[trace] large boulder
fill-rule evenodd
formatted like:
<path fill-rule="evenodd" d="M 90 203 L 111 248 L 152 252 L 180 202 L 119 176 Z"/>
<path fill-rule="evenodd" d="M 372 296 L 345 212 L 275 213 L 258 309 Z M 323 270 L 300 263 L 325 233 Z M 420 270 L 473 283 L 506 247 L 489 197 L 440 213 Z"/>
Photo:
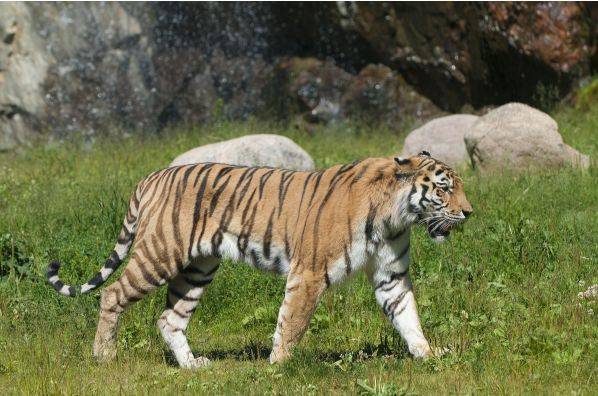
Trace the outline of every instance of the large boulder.
<path fill-rule="evenodd" d="M 213 162 L 249 166 L 266 166 L 296 170 L 309 171 L 315 168 L 314 162 L 307 152 L 287 137 L 270 134 L 255 134 L 198 147 L 181 154 L 171 162 L 170 166 L 207 162 Z"/>
<path fill-rule="evenodd" d="M 437 118 L 427 123 L 410 133 L 405 140 L 402 152 L 403 156 L 415 155 L 424 150 L 430 152 L 432 156 L 454 167 L 468 161 L 469 158 L 464 141 L 464 136 L 478 119 L 478 116 L 466 114 L 456 114 L 443 117 Z"/>
<path fill-rule="evenodd" d="M 578 152 L 564 142 L 559 132 L 557 123 L 548 115 L 527 105 L 518 103 L 509 103 L 493 110 L 478 119 L 465 134 L 464 139 L 473 166 L 483 171 L 505 169 L 516 171 L 531 168 L 555 168 L 569 165 L 587 167 L 589 163 L 589 157 Z"/>

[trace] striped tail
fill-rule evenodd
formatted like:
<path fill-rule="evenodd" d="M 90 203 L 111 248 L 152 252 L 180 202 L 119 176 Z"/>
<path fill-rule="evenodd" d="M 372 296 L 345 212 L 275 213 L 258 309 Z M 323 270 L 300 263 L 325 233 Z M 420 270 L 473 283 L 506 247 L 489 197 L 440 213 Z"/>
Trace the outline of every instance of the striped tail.
<path fill-rule="evenodd" d="M 120 234 L 114 249 L 100 270 L 96 275 L 84 284 L 75 286 L 69 285 L 60 280 L 58 274 L 61 264 L 57 261 L 53 261 L 49 264 L 46 275 L 48 281 L 57 292 L 66 296 L 73 297 L 79 294 L 85 294 L 102 285 L 118 268 L 128 253 L 134 239 L 137 225 L 137 220 L 139 201 L 136 191 L 133 195 L 130 201 L 129 208 L 122 226 Z"/>

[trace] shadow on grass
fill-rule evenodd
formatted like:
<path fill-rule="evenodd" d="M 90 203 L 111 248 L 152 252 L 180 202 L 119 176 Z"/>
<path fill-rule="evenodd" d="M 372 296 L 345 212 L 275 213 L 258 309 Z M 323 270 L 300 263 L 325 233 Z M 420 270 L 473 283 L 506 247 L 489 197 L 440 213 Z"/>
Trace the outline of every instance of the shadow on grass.
<path fill-rule="evenodd" d="M 310 360 L 317 362 L 327 362 L 332 363 L 345 358 L 351 356 L 360 360 L 367 360 L 374 359 L 381 356 L 393 356 L 394 358 L 402 360 L 410 356 L 406 348 L 397 348 L 393 347 L 388 344 L 381 344 L 367 343 L 363 348 L 350 350 L 338 351 L 313 351 L 305 352 L 300 350 L 295 350 L 294 356 L 309 356 Z M 251 343 L 237 348 L 212 350 L 207 352 L 196 350 L 193 351 L 194 357 L 203 356 L 213 361 L 231 359 L 241 361 L 249 361 L 268 360 L 272 348 L 262 343 Z M 174 366 L 179 366 L 174 356 L 171 351 L 165 351 L 165 360 L 167 364 Z"/>

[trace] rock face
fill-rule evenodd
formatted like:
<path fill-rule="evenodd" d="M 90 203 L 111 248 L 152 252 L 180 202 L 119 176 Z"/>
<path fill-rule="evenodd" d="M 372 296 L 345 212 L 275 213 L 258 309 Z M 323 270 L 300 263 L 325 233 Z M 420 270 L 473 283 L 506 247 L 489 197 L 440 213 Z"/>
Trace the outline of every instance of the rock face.
<path fill-rule="evenodd" d="M 502 169 L 516 171 L 534 167 L 544 167 L 553 168 L 569 165 L 585 167 L 589 166 L 589 158 L 564 143 L 558 131 L 558 125 L 550 116 L 536 109 L 520 103 L 509 103 L 491 111 L 479 118 L 465 134 L 464 139 L 473 166 L 483 171 Z"/>
<path fill-rule="evenodd" d="M 115 125 L 131 128 L 143 128 L 147 126 L 147 114 L 152 105 L 151 67 L 148 40 L 143 33 L 140 21 L 118 3 L 79 4 L 75 3 L 2 3 L 0 7 L 0 105 L 0 150 L 25 142 L 46 131 L 60 137 L 74 133 L 91 134 L 95 128 L 106 130 Z M 143 17 L 143 8 L 134 5 L 139 13 Z"/>
<path fill-rule="evenodd" d="M 445 110 L 458 111 L 466 102 L 476 107 L 513 101 L 540 102 L 550 95 L 562 94 L 568 90 L 572 81 L 591 70 L 592 57 L 596 54 L 596 23 L 589 9 L 594 6 L 582 3 L 543 2 L 533 3 L 503 2 L 475 3 L 389 3 L 354 3 L 345 14 L 347 28 L 356 32 L 368 42 L 383 63 L 400 72 L 407 81 Z"/>
<path fill-rule="evenodd" d="M 427 119 L 434 115 L 439 114 L 440 110 L 429 100 L 413 91 L 396 73 L 386 66 L 372 64 L 365 67 L 356 75 L 348 73 L 330 61 L 323 61 L 313 58 L 292 58 L 279 63 L 278 81 L 285 83 L 288 112 L 307 113 L 307 118 L 313 121 L 328 121 L 344 118 L 353 118 L 366 121 L 391 124 L 399 121 L 401 117 L 411 116 L 422 119 Z"/>
<path fill-rule="evenodd" d="M 469 157 L 465 146 L 464 137 L 479 117 L 474 115 L 462 114 L 457 114 L 434 119 L 410 133 L 405 140 L 402 152 L 402 156 L 415 155 L 424 150 L 430 152 L 432 156 L 444 162 L 450 166 L 455 167 L 468 161 Z"/>
<path fill-rule="evenodd" d="M 170 166 L 207 162 L 214 162 L 250 166 L 266 166 L 305 171 L 313 170 L 315 166 L 311 157 L 299 146 L 290 139 L 279 135 L 263 134 L 256 134 L 198 147 L 184 153 L 173 160 Z"/>
<path fill-rule="evenodd" d="M 598 71 L 598 25 L 595 21 L 598 7 L 583 3 L 367 3 L 345 2 L 315 3 L 86 3 L 16 3 L 0 3 L 0 151 L 49 136 L 60 139 L 75 135 L 92 138 L 98 134 L 138 131 L 152 133 L 171 123 L 204 123 L 223 118 L 241 120 L 251 117 L 289 120 L 302 113 L 309 121 L 328 122 L 344 118 L 359 118 L 370 124 L 379 122 L 393 125 L 406 118 L 426 120 L 441 110 L 458 111 L 465 104 L 475 108 L 514 101 L 540 104 L 565 93 L 577 78 Z"/>

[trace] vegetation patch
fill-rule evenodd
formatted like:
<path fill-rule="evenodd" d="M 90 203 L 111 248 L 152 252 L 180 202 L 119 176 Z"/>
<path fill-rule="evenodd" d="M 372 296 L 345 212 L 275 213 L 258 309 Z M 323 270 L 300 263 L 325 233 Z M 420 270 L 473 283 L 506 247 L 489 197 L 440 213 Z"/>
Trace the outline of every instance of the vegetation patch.
<path fill-rule="evenodd" d="M 410 358 L 400 337 L 382 314 L 363 274 L 323 298 L 309 331 L 291 360 L 274 367 L 267 363 L 278 307 L 284 295 L 284 279 L 250 269 L 239 263 L 225 262 L 201 302 L 187 332 L 193 350 L 212 359 L 210 367 L 194 372 L 175 367 L 154 324 L 165 305 L 165 288 L 140 301 L 125 314 L 120 331 L 118 361 L 103 365 L 94 364 L 91 351 L 97 321 L 99 292 L 73 299 L 61 297 L 45 283 L 44 271 L 50 259 L 61 259 L 65 282 L 80 283 L 94 275 L 112 249 L 126 210 L 127 199 L 139 178 L 168 164 L 175 156 L 195 146 L 250 133 L 281 133 L 292 138 L 312 155 L 319 168 L 360 158 L 399 153 L 406 130 L 373 130 L 350 123 L 317 128 L 311 137 L 273 125 L 250 121 L 243 124 L 220 123 L 201 129 L 168 132 L 164 136 L 99 142 L 91 149 L 72 144 L 0 155 L 0 177 L 0 393 L 53 394 L 137 393 L 296 394 L 350 393 L 361 394 L 512 393 L 562 393 L 593 394 L 597 388 L 598 330 L 595 301 L 579 301 L 577 294 L 598 281 L 598 209 L 596 198 L 596 167 L 584 172 L 572 169 L 528 172 L 518 175 L 483 176 L 466 169 L 462 175 L 476 214 L 442 246 L 431 242 L 422 228 L 413 232 L 411 271 L 425 333 L 433 345 L 447 351 L 443 356 L 423 362 Z M 565 107 L 554 114 L 567 143 L 594 157 L 598 152 L 598 108 L 582 111 Z"/>

